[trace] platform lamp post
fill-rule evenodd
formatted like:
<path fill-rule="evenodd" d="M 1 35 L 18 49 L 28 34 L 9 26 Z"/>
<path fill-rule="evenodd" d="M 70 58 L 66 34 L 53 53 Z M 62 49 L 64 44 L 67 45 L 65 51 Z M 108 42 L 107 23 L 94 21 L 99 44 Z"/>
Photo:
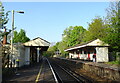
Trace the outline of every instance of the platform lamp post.
<path fill-rule="evenodd" d="M 14 25 L 14 14 L 15 12 L 19 13 L 24 14 L 24 11 L 17 11 L 13 10 L 11 11 L 12 13 L 12 27 L 11 40 L 11 61 L 10 66 L 12 69 L 12 61 L 13 49 L 13 37 Z"/>

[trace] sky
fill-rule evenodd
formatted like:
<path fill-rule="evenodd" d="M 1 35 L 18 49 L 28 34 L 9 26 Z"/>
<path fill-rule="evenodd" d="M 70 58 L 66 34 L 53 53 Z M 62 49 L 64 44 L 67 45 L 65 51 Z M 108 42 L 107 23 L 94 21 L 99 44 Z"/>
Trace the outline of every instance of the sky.
<path fill-rule="evenodd" d="M 20 14 L 16 12 L 15 13 L 15 27 L 17 27 L 16 31 L 20 31 L 21 28 L 25 30 L 26 32 L 26 34 L 31 40 L 37 37 L 40 37 L 50 42 L 58 42 L 62 40 L 62 35 L 64 30 L 70 26 L 83 26 L 86 30 L 88 27 L 88 23 L 90 23 L 95 17 L 96 16 L 102 16 L 100 17 L 106 16 L 106 8 L 108 8 L 110 3 L 108 2 L 4 2 L 3 4 L 5 8 L 5 11 L 9 11 L 13 10 L 17 11 L 22 10 L 24 11 L 24 14 Z M 6 26 L 10 29 L 13 27 L 11 27 L 12 21 L 11 23 L 12 15 L 13 14 L 9 13 L 9 22 Z"/>

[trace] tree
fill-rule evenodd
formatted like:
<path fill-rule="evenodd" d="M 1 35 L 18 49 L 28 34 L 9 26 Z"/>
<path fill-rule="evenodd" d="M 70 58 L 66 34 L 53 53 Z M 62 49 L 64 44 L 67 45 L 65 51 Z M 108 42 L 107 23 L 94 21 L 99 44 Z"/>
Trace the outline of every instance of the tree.
<path fill-rule="evenodd" d="M 55 45 L 60 52 L 61 52 L 61 56 L 63 57 L 67 57 L 68 53 L 64 51 L 65 49 L 71 46 L 75 46 L 74 45 L 82 43 L 83 35 L 86 30 L 87 29 L 85 29 L 81 26 L 74 26 L 76 27 L 71 26 L 67 28 L 66 28 L 63 33 L 62 37 L 62 41 L 58 43 Z"/>
<path fill-rule="evenodd" d="M 7 31 L 6 30 L 9 30 L 6 28 L 6 26 L 5 26 L 8 22 L 9 21 L 8 15 L 9 11 L 5 13 L 5 11 L 4 11 L 4 6 L 2 5 L 2 2 L 0 2 L 0 41 L 2 41 L 4 36 L 6 35 L 7 36 L 11 32 L 11 30 Z M 9 46 L 3 46 L 4 45 L 0 46 L 0 58 L 2 56 L 2 68 L 3 68 L 3 71 L 6 65 L 7 65 L 7 67 L 9 67 L 9 54 L 10 54 L 10 49 Z M 5 29 L 5 32 L 2 30 Z M 1 42 L 0 43 L 1 43 Z"/>
<path fill-rule="evenodd" d="M 8 32 L 3 32 L 2 29 L 6 29 L 6 26 L 5 26 L 8 22 L 9 21 L 8 14 L 10 11 L 9 11 L 5 13 L 4 10 L 4 5 L 3 7 L 2 2 L 0 2 L 0 40 L 2 40 L 4 35 L 8 35 L 11 31 L 10 29 Z"/>
<path fill-rule="evenodd" d="M 26 33 L 22 28 L 19 33 L 16 31 L 14 31 L 13 43 L 19 43 L 17 42 L 24 43 L 30 40 L 26 35 Z"/>
<path fill-rule="evenodd" d="M 83 40 L 85 42 L 96 39 L 97 38 L 98 38 L 109 44 L 111 46 L 110 51 L 120 51 L 120 44 L 118 43 L 120 40 L 120 32 L 119 34 L 120 30 L 120 18 L 118 18 L 118 2 L 112 2 L 109 7 L 109 8 L 106 9 L 107 13 L 107 15 L 105 19 L 103 21 L 103 19 L 99 17 L 95 17 L 97 18 L 93 19 L 91 23 L 89 23 L 89 26 L 87 31 L 85 32 Z"/>
<path fill-rule="evenodd" d="M 110 8 L 107 8 L 106 12 L 107 10 L 107 15 L 106 19 L 107 23 L 105 24 L 109 25 L 106 31 L 107 34 L 106 35 L 103 39 L 106 43 L 108 43 L 111 47 L 110 51 L 120 51 L 119 47 L 120 49 L 120 43 L 119 45 L 120 39 L 120 18 L 118 18 L 118 2 L 112 2 L 109 7 Z"/>
<path fill-rule="evenodd" d="M 61 53 L 62 58 L 63 57 L 67 57 L 66 54 L 67 56 L 67 52 L 63 51 L 67 48 L 67 46 L 66 42 L 62 41 L 60 42 L 59 43 L 58 48 Z"/>
<path fill-rule="evenodd" d="M 97 17 L 94 18 L 90 24 L 89 22 L 89 26 L 88 29 L 84 34 L 84 36 L 83 41 L 86 42 L 99 38 L 100 39 L 104 38 L 106 31 L 105 33 L 106 25 L 105 26 L 104 21 L 101 19 L 103 18 L 101 18 L 97 16 Z"/>
<path fill-rule="evenodd" d="M 62 41 L 66 42 L 67 46 L 68 47 L 73 46 L 77 44 L 80 44 L 82 41 L 84 32 L 87 30 L 85 29 L 81 26 L 74 26 L 76 27 L 71 26 L 67 28 L 64 30 L 63 36 L 63 40 Z"/>
<path fill-rule="evenodd" d="M 48 51 L 54 52 L 58 50 L 59 41 L 58 43 L 57 41 L 56 45 L 52 46 L 48 48 Z"/>
<path fill-rule="evenodd" d="M 56 45 L 54 45 L 48 48 L 48 51 L 44 53 L 44 56 L 46 56 L 50 57 L 56 54 L 55 53 L 57 50 L 58 52 L 58 46 L 59 42 L 57 42 Z"/>

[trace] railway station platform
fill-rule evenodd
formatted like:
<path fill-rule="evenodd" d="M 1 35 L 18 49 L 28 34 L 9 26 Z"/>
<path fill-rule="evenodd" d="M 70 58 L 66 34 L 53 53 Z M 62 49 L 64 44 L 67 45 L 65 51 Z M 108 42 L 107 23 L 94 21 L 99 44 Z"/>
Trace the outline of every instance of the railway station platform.
<path fill-rule="evenodd" d="M 96 77 L 92 77 L 97 80 L 97 78 L 98 77 L 100 77 L 101 78 L 110 81 L 108 80 L 113 81 L 118 81 L 116 82 L 120 81 L 119 77 L 120 79 L 120 65 L 115 65 L 104 63 L 92 62 L 80 60 L 75 59 L 71 59 L 59 58 L 55 58 L 60 62 L 58 63 L 67 64 L 64 66 L 66 66 L 72 70 L 78 73 L 82 73 L 79 71 L 85 70 L 87 76 L 90 75 L 91 78 L 94 74 L 95 75 L 98 76 Z M 88 72 L 89 74 L 87 74 Z"/>
<path fill-rule="evenodd" d="M 84 64 L 94 65 L 94 66 L 104 67 L 104 68 L 109 68 L 109 69 L 117 70 L 120 71 L 120 65 L 115 65 L 115 64 L 108 64 L 103 62 L 103 63 L 100 63 L 100 62 L 95 62 L 95 63 L 94 62 L 90 62 L 90 61 L 82 61 L 82 60 L 71 60 L 71 61 L 76 61 L 77 63 L 84 63 Z M 70 60 L 70 59 L 69 59 Z"/>
<path fill-rule="evenodd" d="M 37 63 L 30 66 L 20 68 L 16 71 L 18 72 L 13 74 L 15 75 L 13 75 L 8 78 L 4 78 L 6 79 L 2 80 L 2 83 L 37 83 L 41 82 L 39 83 L 44 82 L 50 82 L 55 83 L 55 79 L 52 72 L 50 68 L 47 60 L 46 59 L 44 60 L 40 63 Z"/>
<path fill-rule="evenodd" d="M 48 60 L 46 59 L 48 58 L 43 58 L 43 61 L 41 66 L 39 72 L 35 81 L 39 83 L 44 82 L 49 82 L 56 83 L 55 80 L 54 73 L 51 69 L 51 66 Z"/>

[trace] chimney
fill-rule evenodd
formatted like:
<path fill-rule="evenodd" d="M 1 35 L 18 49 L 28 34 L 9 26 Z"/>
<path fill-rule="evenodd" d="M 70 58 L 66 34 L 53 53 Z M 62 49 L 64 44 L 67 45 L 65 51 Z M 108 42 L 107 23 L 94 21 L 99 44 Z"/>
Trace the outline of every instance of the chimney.
<path fill-rule="evenodd" d="M 3 40 L 3 45 L 7 44 L 7 35 L 5 33 Z M 5 30 L 4 32 L 6 32 L 6 27 Z"/>

